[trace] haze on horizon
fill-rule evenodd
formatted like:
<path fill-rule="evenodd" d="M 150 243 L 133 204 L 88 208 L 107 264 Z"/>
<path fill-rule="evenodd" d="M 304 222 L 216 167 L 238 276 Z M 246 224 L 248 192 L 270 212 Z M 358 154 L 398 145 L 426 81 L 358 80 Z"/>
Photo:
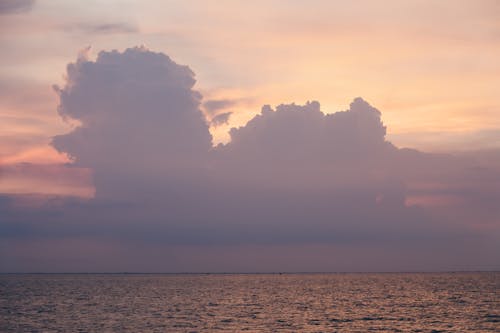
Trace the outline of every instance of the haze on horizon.
<path fill-rule="evenodd" d="M 493 1 L 435 3 L 430 1 L 388 2 L 382 8 L 364 0 L 350 4 L 318 1 L 309 6 L 296 2 L 215 5 L 211 2 L 109 1 L 104 5 L 41 1 L 4 1 L 0 6 L 1 41 L 10 47 L 0 57 L 0 272 L 203 272 L 500 270 L 500 152 L 498 39 L 500 7 Z"/>

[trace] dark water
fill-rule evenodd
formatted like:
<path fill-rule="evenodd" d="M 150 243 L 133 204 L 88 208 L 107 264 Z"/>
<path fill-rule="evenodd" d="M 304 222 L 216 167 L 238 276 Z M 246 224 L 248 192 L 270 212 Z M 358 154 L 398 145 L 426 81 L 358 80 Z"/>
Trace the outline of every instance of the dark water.
<path fill-rule="evenodd" d="M 240 332 L 365 332 L 369 331 L 390 332 L 500 332 L 500 273 L 448 273 L 444 274 L 299 274 L 267 275 L 0 275 L 0 332 L 208 332 L 217 331 Z"/>

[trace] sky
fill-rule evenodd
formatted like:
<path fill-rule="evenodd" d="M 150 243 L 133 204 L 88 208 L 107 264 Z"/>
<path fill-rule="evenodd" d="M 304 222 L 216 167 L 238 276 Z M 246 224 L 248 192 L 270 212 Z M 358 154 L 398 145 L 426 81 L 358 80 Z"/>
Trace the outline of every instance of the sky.
<path fill-rule="evenodd" d="M 298 271 L 432 271 L 500 269 L 500 61 L 500 4 L 496 1 L 308 1 L 206 1 L 112 0 L 106 1 L 6 0 L 0 1 L 0 202 L 0 272 L 255 272 Z"/>

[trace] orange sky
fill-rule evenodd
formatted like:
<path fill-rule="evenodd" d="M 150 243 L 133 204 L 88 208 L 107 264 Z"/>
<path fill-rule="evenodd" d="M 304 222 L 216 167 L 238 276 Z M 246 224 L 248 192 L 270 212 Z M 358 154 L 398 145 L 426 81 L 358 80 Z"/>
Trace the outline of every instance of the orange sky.
<path fill-rule="evenodd" d="M 40 0 L 28 11 L 1 15 L 0 42 L 3 46 L 0 58 L 0 163 L 10 165 L 24 162 L 48 165 L 69 162 L 68 158 L 57 153 L 48 145 L 52 136 L 70 131 L 73 126 L 60 119 L 57 113 L 58 99 L 51 86 L 64 83 L 65 65 L 74 61 L 79 50 L 91 44 L 95 54 L 102 49 L 120 49 L 145 44 L 152 50 L 166 53 L 179 63 L 189 65 L 197 75 L 196 87 L 206 99 L 232 100 L 232 105 L 226 111 L 233 112 L 229 124 L 211 129 L 216 142 L 227 142 L 229 128 L 243 125 L 258 112 L 263 104 L 301 103 L 317 99 L 327 113 L 346 109 L 354 97 L 361 96 L 381 111 L 383 120 L 388 129 L 388 139 L 398 146 L 408 146 L 428 151 L 463 151 L 500 147 L 500 8 L 496 0 L 464 1 L 385 1 L 383 7 L 373 1 L 258 1 L 246 2 L 224 1 L 198 1 L 122 0 L 71 2 L 63 0 L 46 1 Z M 0 192 L 20 191 L 27 185 L 3 177 L 0 181 Z"/>

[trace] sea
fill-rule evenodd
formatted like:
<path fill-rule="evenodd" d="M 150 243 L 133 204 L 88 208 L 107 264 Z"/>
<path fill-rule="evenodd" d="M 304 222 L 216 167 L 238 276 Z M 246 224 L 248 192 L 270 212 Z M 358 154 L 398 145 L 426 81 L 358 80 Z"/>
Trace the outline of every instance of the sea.
<path fill-rule="evenodd" d="M 358 273 L 310 274 L 0 274 L 0 332 L 391 332 L 500 332 L 500 272 L 456 273 Z"/>

